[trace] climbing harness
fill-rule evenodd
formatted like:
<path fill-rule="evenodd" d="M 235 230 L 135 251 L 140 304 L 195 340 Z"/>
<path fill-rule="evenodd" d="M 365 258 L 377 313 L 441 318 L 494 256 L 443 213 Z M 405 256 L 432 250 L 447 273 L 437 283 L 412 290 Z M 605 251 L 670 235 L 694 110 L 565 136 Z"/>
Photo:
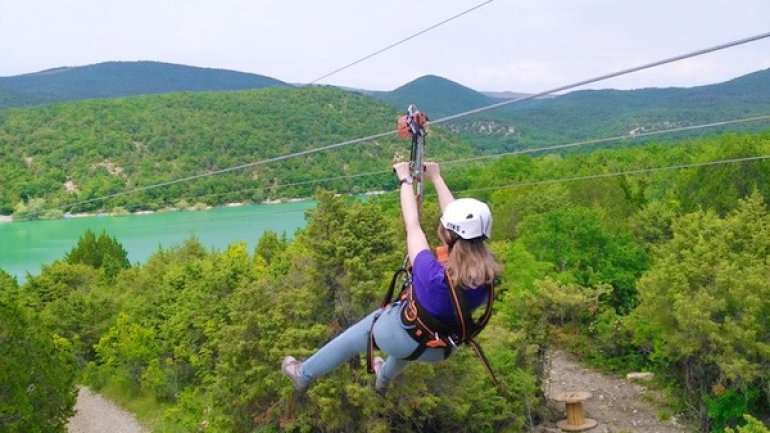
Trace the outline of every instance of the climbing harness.
<path fill-rule="evenodd" d="M 445 282 L 449 288 L 456 319 L 454 326 L 449 326 L 428 312 L 419 301 L 411 284 L 401 293 L 400 298 L 405 304 L 402 310 L 401 321 L 407 328 L 407 332 L 420 344 L 405 360 L 417 360 L 427 348 L 443 348 L 445 359 L 451 354 L 451 350 L 459 345 L 470 341 L 481 331 L 488 321 L 491 314 L 494 293 L 492 285 L 489 286 L 485 312 L 478 321 L 474 321 L 461 288 L 457 288 L 445 274 Z"/>
<path fill-rule="evenodd" d="M 394 273 L 385 296 L 381 304 L 383 310 L 391 305 L 398 280 L 403 279 L 397 301 L 404 303 L 401 312 L 401 321 L 408 333 L 418 344 L 417 348 L 403 360 L 417 360 L 429 348 L 440 348 L 444 350 L 444 359 L 448 358 L 453 350 L 464 344 L 471 346 L 485 368 L 495 386 L 504 394 L 503 384 L 496 377 L 481 347 L 475 338 L 487 324 L 492 312 L 492 306 L 494 299 L 494 284 L 489 284 L 485 310 L 478 320 L 474 320 L 464 295 L 463 288 L 457 287 L 445 273 L 445 283 L 449 289 L 456 319 L 455 323 L 450 325 L 435 317 L 422 306 L 413 289 L 411 274 L 406 268 L 402 267 Z M 373 333 L 374 325 L 380 314 L 375 317 L 370 330 L 367 351 L 367 366 L 369 373 L 373 373 L 373 351 L 377 348 Z M 448 257 L 448 247 L 436 247 L 436 255 L 440 262 L 444 263 Z"/>
<path fill-rule="evenodd" d="M 408 333 L 418 344 L 417 348 L 403 360 L 417 360 L 428 348 L 441 348 L 444 352 L 444 359 L 448 358 L 454 349 L 463 344 L 470 345 L 484 366 L 495 386 L 504 394 L 503 387 L 494 374 L 484 353 L 475 338 L 486 325 L 491 315 L 494 298 L 494 284 L 489 284 L 485 311 L 478 320 L 474 320 L 464 294 L 464 289 L 455 285 L 445 272 L 445 281 L 448 288 L 455 315 L 455 324 L 449 324 L 435 317 L 422 306 L 413 289 L 407 254 L 401 268 L 394 273 L 385 296 L 381 304 L 381 311 L 375 316 L 369 331 L 367 350 L 367 371 L 373 373 L 374 351 L 377 347 L 373 330 L 381 312 L 392 303 L 396 288 L 401 280 L 397 302 L 403 303 L 401 310 L 401 321 Z M 405 139 L 411 137 L 410 172 L 415 188 L 419 216 L 421 208 L 423 195 L 424 150 L 428 118 L 412 104 L 408 109 L 406 114 L 398 119 L 398 134 Z M 447 246 L 436 247 L 436 257 L 443 265 L 448 258 L 449 250 Z"/>

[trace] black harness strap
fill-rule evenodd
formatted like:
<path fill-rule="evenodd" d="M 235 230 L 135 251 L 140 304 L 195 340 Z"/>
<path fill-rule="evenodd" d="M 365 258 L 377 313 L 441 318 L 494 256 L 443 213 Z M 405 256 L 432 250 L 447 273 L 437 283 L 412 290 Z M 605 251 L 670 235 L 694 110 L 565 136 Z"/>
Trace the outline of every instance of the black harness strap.
<path fill-rule="evenodd" d="M 445 351 L 445 358 L 451 354 L 451 349 L 478 335 L 488 321 L 491 314 L 494 295 L 493 285 L 487 286 L 489 291 L 485 311 L 479 321 L 474 321 L 461 288 L 455 287 L 447 276 L 445 280 L 451 294 L 451 298 L 455 312 L 456 323 L 452 326 L 438 319 L 423 308 L 411 286 L 407 290 L 403 296 L 407 303 L 402 312 L 402 323 L 407 326 L 407 331 L 419 344 L 415 351 L 404 359 L 409 360 L 418 359 L 427 348 L 443 347 Z"/>
<path fill-rule="evenodd" d="M 396 283 L 401 275 L 407 276 L 404 280 L 401 291 L 403 292 L 404 288 L 410 283 L 409 271 L 405 268 L 401 268 L 395 272 L 392 278 L 385 296 L 381 304 L 381 308 L 385 308 L 391 303 L 395 289 Z M 367 372 L 374 375 L 373 361 L 374 363 L 374 350 L 378 348 L 374 336 L 373 329 L 374 331 L 374 326 L 381 313 L 381 312 L 374 316 L 368 335 L 369 335 L 367 347 Z"/>
<path fill-rule="evenodd" d="M 485 309 L 478 321 L 474 321 L 462 289 L 453 284 L 446 274 L 445 279 L 450 292 L 455 314 L 456 323 L 452 326 L 448 325 L 425 310 L 419 302 L 411 284 L 411 278 L 408 270 L 402 268 L 395 272 L 391 280 L 387 293 L 382 303 L 382 308 L 386 307 L 391 303 L 397 280 L 402 274 L 407 276 L 402 285 L 400 298 L 405 304 L 401 311 L 401 320 L 410 336 L 418 343 L 417 347 L 410 355 L 402 359 L 411 361 L 416 360 L 429 348 L 444 348 L 444 360 L 451 355 L 453 347 L 463 344 L 471 346 L 495 385 L 502 396 L 507 397 L 507 393 L 502 382 L 498 380 L 489 363 L 480 345 L 474 339 L 487 324 L 491 316 L 492 306 L 494 299 L 494 282 L 487 286 L 488 292 Z M 367 371 L 373 374 L 373 353 L 377 347 L 373 331 L 374 325 L 379 317 L 378 313 L 374 318 L 370 329 L 367 350 Z"/>
<path fill-rule="evenodd" d="M 381 304 L 381 307 L 385 307 L 391 303 L 393 296 L 395 292 L 395 286 L 397 281 L 399 277 L 403 274 L 405 277 L 404 281 L 402 285 L 401 291 L 411 283 L 411 279 L 409 271 L 405 268 L 402 267 L 395 272 L 392 278 L 385 296 Z"/>
<path fill-rule="evenodd" d="M 469 339 L 466 343 L 473 348 L 477 356 L 483 364 L 493 383 L 498 389 L 503 396 L 508 396 L 502 382 L 498 381 L 498 380 L 489 363 L 489 362 L 479 344 L 473 339 Z"/>
<path fill-rule="evenodd" d="M 402 295 L 402 298 L 406 303 L 401 313 L 401 320 L 404 325 L 407 332 L 418 344 L 417 348 L 408 356 L 402 359 L 410 361 L 418 359 L 428 348 L 444 348 L 444 359 L 448 358 L 451 353 L 453 344 L 446 340 L 452 333 L 450 328 L 443 322 L 425 310 L 417 299 L 413 289 L 410 285 Z M 444 338 L 440 337 L 443 333 Z"/>

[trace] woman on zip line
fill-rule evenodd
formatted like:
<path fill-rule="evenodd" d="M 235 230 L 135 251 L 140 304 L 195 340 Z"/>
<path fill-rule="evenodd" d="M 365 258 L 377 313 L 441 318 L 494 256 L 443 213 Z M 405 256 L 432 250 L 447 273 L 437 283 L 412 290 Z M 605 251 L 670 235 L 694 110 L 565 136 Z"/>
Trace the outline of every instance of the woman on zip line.
<path fill-rule="evenodd" d="M 438 228 L 438 237 L 449 252 L 445 260 L 440 261 L 432 252 L 420 224 L 417 200 L 413 190 L 408 162 L 400 162 L 392 166 L 400 184 L 400 202 L 405 226 L 408 257 L 412 265 L 411 280 L 413 297 L 419 300 L 419 308 L 415 309 L 412 299 L 401 299 L 373 312 L 325 345 L 309 358 L 301 362 L 290 356 L 283 358 L 281 371 L 290 378 L 296 390 L 303 391 L 316 379 L 334 370 L 350 358 L 366 351 L 370 342 L 388 355 L 387 361 L 375 356 L 371 364 L 376 375 L 375 386 L 380 393 L 405 369 L 409 361 L 436 362 L 446 359 L 454 350 L 455 343 L 450 336 L 430 333 L 430 340 L 404 318 L 410 316 L 410 303 L 413 315 L 433 316 L 437 326 L 457 327 L 457 302 L 453 302 L 451 293 L 459 293 L 468 312 L 487 302 L 487 315 L 491 306 L 492 284 L 502 270 L 487 248 L 486 241 L 490 236 L 492 223 L 491 213 L 487 205 L 475 199 L 455 199 L 441 176 L 438 163 L 426 162 L 424 176 L 430 180 L 436 189 L 442 214 Z M 451 343 L 442 345 L 438 342 L 440 337 Z"/>

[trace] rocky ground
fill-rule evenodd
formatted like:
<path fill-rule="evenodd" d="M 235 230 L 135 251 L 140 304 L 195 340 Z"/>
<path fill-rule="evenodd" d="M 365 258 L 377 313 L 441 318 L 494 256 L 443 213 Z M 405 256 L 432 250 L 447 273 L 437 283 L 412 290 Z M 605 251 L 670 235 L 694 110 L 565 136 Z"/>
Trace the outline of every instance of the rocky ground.
<path fill-rule="evenodd" d="M 564 415 L 566 405 L 552 400 L 558 393 L 576 391 L 586 391 L 592 394 L 591 398 L 583 402 L 585 417 L 597 420 L 598 426 L 588 431 L 595 433 L 689 433 L 694 431 L 692 427 L 680 423 L 675 416 L 666 413 L 665 409 L 656 406 L 651 402 L 659 401 L 654 392 L 647 390 L 643 381 L 632 382 L 624 378 L 614 377 L 596 372 L 580 364 L 572 356 L 560 351 L 550 353 L 550 376 L 546 385 L 546 394 L 557 413 Z M 552 425 L 544 430 L 556 432 L 561 430 Z"/>

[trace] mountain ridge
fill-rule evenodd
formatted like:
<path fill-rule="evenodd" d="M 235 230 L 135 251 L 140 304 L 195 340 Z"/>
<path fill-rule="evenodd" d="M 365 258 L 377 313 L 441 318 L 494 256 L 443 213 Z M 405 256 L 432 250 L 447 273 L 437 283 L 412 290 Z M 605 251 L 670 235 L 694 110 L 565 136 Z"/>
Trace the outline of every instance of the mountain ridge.
<path fill-rule="evenodd" d="M 770 69 L 764 69 L 720 83 L 689 87 L 649 88 L 630 90 L 607 89 L 575 91 L 559 95 L 511 102 L 495 109 L 456 118 L 443 124 L 451 131 L 470 141 L 481 152 L 499 152 L 600 137 L 661 130 L 770 114 Z M 273 78 L 226 70 L 194 67 L 156 62 L 108 62 L 84 67 L 61 67 L 16 77 L 0 78 L 0 109 L 88 99 L 104 99 L 154 94 L 203 91 L 216 92 L 277 87 L 301 88 Z M 427 74 L 390 91 L 377 91 L 322 85 L 315 85 L 306 87 L 328 87 L 359 94 L 386 102 L 397 112 L 402 112 L 411 104 L 416 104 L 432 121 L 506 101 L 500 94 L 478 91 L 446 78 Z M 755 128 L 755 125 L 743 125 L 739 128 Z"/>
<path fill-rule="evenodd" d="M 268 87 L 292 87 L 297 86 L 269 76 L 224 69 L 200 67 L 153 61 L 109 61 L 82 66 L 63 66 L 15 76 L 0 77 L 0 109 L 69 101 L 192 91 L 217 91 L 244 90 Z M 478 91 L 447 78 L 434 75 L 425 75 L 408 82 L 390 91 L 379 91 L 346 87 L 339 88 L 372 96 L 402 108 L 416 102 L 424 112 L 431 113 L 434 117 L 453 114 L 515 98 L 527 97 L 529 93 L 510 91 Z M 765 97 L 770 86 L 770 69 L 764 69 L 718 83 L 689 87 L 655 87 L 626 90 L 611 89 L 581 90 L 539 99 L 549 100 L 567 99 L 599 95 L 640 95 L 680 93 L 690 99 L 708 99 L 716 94 L 755 99 Z"/>
<path fill-rule="evenodd" d="M 0 108 L 11 108 L 48 103 L 66 102 L 87 99 L 96 99 L 194 91 L 224 91 L 245 90 L 269 87 L 291 87 L 287 83 L 271 77 L 223 69 L 206 68 L 151 61 L 127 62 L 113 61 L 75 67 L 59 67 L 33 73 L 0 78 L 0 95 L 16 95 L 18 99 L 8 101 L 8 97 L 0 98 Z"/>
<path fill-rule="evenodd" d="M 432 75 L 425 75 L 405 84 L 389 92 L 379 92 L 371 94 L 397 107 L 406 107 L 414 102 L 422 111 L 435 117 L 439 117 L 492 104 L 497 100 L 468 87 L 443 77 Z"/>

